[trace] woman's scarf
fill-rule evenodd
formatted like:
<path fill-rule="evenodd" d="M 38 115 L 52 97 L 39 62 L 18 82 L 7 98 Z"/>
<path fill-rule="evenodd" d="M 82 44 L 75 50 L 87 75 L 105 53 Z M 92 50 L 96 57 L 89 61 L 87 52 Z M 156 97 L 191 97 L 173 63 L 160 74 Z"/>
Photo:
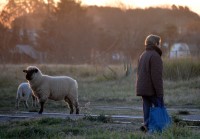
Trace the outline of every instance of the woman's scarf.
<path fill-rule="evenodd" d="M 160 48 L 154 45 L 147 45 L 146 48 L 146 50 L 154 50 L 161 56 L 162 56 L 162 52 Z"/>

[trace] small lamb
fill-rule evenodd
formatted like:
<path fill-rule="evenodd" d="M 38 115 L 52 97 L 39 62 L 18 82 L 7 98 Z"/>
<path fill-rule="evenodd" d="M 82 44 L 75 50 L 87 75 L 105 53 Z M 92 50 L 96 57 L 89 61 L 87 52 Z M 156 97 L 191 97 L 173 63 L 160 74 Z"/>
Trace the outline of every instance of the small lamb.
<path fill-rule="evenodd" d="M 22 101 L 27 109 L 28 109 L 29 105 L 28 106 L 28 101 L 31 95 L 32 99 L 32 106 L 36 107 L 37 103 L 36 101 L 37 101 L 35 97 L 33 95 L 31 88 L 30 88 L 28 83 L 22 82 L 24 83 L 21 83 L 18 87 L 16 98 L 16 106 L 17 110 L 19 107 L 19 103 Z"/>
<path fill-rule="evenodd" d="M 34 95 L 38 98 L 40 105 L 39 115 L 40 114 L 42 114 L 45 102 L 49 99 L 57 101 L 64 100 L 69 104 L 70 109 L 70 113 L 71 115 L 74 111 L 73 107 L 75 107 L 76 111 L 76 114 L 79 114 L 78 92 L 78 86 L 77 81 L 67 76 L 50 76 L 42 74 L 42 72 L 37 67 L 33 66 L 30 66 L 25 70 L 22 71 L 26 73 L 26 79 L 27 79 L 30 86 L 33 91 Z"/>

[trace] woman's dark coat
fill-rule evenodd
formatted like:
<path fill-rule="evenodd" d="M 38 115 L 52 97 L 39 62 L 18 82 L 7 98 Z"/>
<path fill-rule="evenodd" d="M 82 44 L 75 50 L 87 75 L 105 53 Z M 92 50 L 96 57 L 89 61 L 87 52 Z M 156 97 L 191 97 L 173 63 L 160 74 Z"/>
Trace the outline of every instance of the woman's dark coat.
<path fill-rule="evenodd" d="M 136 92 L 137 96 L 155 96 L 162 97 L 163 95 L 163 82 L 162 75 L 163 67 L 163 63 L 161 58 L 162 52 L 158 47 L 154 46 L 147 46 L 146 49 L 141 55 L 138 62 L 137 76 L 136 85 Z"/>

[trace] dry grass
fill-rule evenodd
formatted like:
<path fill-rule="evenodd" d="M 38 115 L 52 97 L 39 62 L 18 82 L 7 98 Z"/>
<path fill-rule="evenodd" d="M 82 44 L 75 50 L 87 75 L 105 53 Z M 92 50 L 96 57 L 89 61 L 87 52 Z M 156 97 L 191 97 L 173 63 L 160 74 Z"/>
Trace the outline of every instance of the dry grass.
<path fill-rule="evenodd" d="M 98 105 L 103 105 L 126 106 L 141 106 L 141 98 L 136 96 L 135 91 L 135 72 L 132 72 L 132 76 L 124 77 L 125 73 L 123 65 L 96 66 L 90 65 L 46 65 L 42 64 L 38 66 L 44 74 L 53 75 L 65 75 L 70 76 L 74 78 L 78 81 L 79 85 L 79 100 L 82 108 L 89 101 L 91 106 Z M 196 77 L 189 80 L 177 80 L 175 81 L 165 80 L 164 83 L 165 101 L 168 106 L 180 105 L 181 106 L 191 106 L 200 107 L 200 102 L 198 98 L 200 97 L 199 90 L 200 92 L 200 76 L 196 74 Z M 0 65 L 0 69 L 1 73 L 0 78 L 0 89 L 2 101 L 0 105 L 1 109 L 12 109 L 15 103 L 15 99 L 17 87 L 20 83 L 26 81 L 25 74 L 21 71 L 28 66 L 28 63 L 23 65 Z M 48 104 L 46 106 L 46 110 L 58 110 L 62 111 L 66 107 L 64 103 L 60 102 L 48 101 Z M 93 112 L 98 112 L 98 110 L 94 110 Z"/>
<path fill-rule="evenodd" d="M 169 80 L 189 80 L 200 76 L 200 60 L 198 59 L 193 58 L 189 58 L 185 59 L 184 58 L 180 59 L 165 59 L 164 62 L 164 74 L 163 72 L 164 79 Z"/>

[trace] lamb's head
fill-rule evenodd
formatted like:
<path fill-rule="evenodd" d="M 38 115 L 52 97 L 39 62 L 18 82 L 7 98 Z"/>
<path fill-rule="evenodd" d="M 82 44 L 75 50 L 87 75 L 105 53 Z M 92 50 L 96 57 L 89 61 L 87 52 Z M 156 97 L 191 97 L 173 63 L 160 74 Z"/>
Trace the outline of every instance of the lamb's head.
<path fill-rule="evenodd" d="M 41 72 L 37 67 L 33 66 L 28 66 L 30 67 L 26 67 L 28 68 L 22 71 L 26 73 L 26 79 L 29 81 L 42 74 L 41 73 Z"/>

